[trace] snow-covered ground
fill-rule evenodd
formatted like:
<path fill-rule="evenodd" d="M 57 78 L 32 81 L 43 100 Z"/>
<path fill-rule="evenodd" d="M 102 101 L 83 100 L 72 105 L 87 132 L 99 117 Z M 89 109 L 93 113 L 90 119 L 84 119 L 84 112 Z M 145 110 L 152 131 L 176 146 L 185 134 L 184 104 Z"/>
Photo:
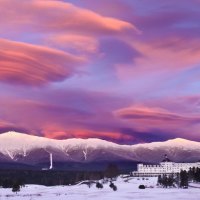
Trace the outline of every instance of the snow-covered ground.
<path fill-rule="evenodd" d="M 109 186 L 109 183 L 104 185 L 104 189 L 97 189 L 95 185 L 89 188 L 87 185 L 65 186 L 59 186 L 49 187 L 34 185 L 29 185 L 22 188 L 20 192 L 16 194 L 11 191 L 11 189 L 0 189 L 0 200 L 39 200 L 37 199 L 44 200 L 67 200 L 65 199 L 72 200 L 128 200 L 132 199 L 137 200 L 155 200 L 159 199 L 166 200 L 189 200 L 187 199 L 194 200 L 200 200 L 200 188 L 178 189 L 179 188 L 173 189 L 165 189 L 156 187 L 157 179 L 155 178 L 148 178 L 148 180 L 142 180 L 141 177 L 139 181 L 137 178 L 132 179 L 127 182 L 120 178 L 115 182 L 114 182 L 118 189 L 115 193 Z M 141 183 L 149 187 L 143 190 L 137 188 Z M 155 188 L 150 188 L 152 186 Z"/>

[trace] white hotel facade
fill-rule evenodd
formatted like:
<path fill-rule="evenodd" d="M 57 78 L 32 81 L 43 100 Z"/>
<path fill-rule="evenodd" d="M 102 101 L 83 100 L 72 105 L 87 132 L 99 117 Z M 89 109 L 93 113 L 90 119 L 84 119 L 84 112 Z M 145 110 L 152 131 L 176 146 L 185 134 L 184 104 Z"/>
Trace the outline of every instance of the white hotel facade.
<path fill-rule="evenodd" d="M 173 174 L 180 173 L 182 169 L 183 170 L 189 171 L 189 169 L 195 167 L 195 168 L 199 167 L 200 169 L 200 162 L 190 163 L 178 163 L 172 162 L 172 161 L 168 159 L 167 155 L 165 155 L 165 159 L 159 164 L 155 165 L 150 165 L 138 164 L 137 167 L 137 171 L 133 171 L 133 176 L 156 176 L 166 174 Z"/>

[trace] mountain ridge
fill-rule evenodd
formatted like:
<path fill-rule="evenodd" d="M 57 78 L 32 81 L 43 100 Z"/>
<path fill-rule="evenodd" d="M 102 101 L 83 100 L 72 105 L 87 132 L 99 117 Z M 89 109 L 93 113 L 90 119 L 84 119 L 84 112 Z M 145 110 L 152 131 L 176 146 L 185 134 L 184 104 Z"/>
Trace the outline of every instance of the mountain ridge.
<path fill-rule="evenodd" d="M 49 155 L 52 154 L 54 162 L 74 162 L 85 163 L 105 161 L 120 161 L 118 160 L 157 163 L 162 160 L 164 154 L 168 154 L 170 159 L 176 162 L 194 162 L 200 159 L 200 143 L 182 138 L 177 138 L 161 142 L 155 142 L 131 145 L 122 145 L 107 141 L 95 138 L 82 139 L 78 138 L 74 138 L 61 140 L 45 138 L 46 137 L 35 136 L 17 132 L 10 131 L 5 133 L 0 134 L 0 163 L 7 161 L 11 162 L 35 165 L 35 164 L 43 162 L 49 162 Z"/>

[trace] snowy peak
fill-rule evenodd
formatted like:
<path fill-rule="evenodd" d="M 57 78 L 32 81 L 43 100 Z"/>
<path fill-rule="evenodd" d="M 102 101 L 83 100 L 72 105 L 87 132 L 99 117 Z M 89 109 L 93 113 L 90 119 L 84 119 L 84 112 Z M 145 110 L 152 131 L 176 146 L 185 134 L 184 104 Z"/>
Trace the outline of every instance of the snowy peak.
<path fill-rule="evenodd" d="M 170 142 L 173 143 L 178 143 L 176 144 L 185 143 L 199 143 L 197 142 L 196 142 L 189 140 L 181 138 L 176 138 L 174 139 L 168 140 L 169 144 Z"/>
<path fill-rule="evenodd" d="M 162 142 L 156 142 L 146 143 L 133 145 L 133 147 L 153 147 L 151 148 L 156 147 L 154 148 L 158 147 L 162 147 L 166 146 L 171 147 L 181 147 L 183 146 L 187 148 L 188 146 L 188 148 L 192 148 L 198 146 L 196 147 L 200 147 L 200 143 L 198 142 L 193 141 L 181 138 L 174 138 L 176 139 L 172 139 Z"/>
<path fill-rule="evenodd" d="M 38 136 L 31 135 L 23 133 L 12 131 L 8 131 L 10 132 L 7 132 L 0 134 L 0 139 L 19 139 L 17 138 L 23 139 L 23 140 L 28 138 L 29 139 L 37 139 L 35 138 L 39 139 L 38 138 L 42 139 L 46 139 L 46 138 Z"/>

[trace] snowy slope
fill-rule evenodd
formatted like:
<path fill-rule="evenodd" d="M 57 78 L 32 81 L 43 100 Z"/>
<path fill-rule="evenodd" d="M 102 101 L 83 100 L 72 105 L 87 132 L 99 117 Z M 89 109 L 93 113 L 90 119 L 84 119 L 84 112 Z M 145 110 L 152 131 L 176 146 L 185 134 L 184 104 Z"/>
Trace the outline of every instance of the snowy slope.
<path fill-rule="evenodd" d="M 48 162 L 49 158 L 49 154 L 52 153 L 54 162 L 56 161 L 63 162 L 69 161 L 82 162 L 88 162 L 110 160 L 108 161 L 116 160 L 114 161 L 123 160 L 137 161 L 148 162 L 158 162 L 162 160 L 164 154 L 168 153 L 168 157 L 174 161 L 196 161 L 200 159 L 200 143 L 187 140 L 179 138 L 171 140 L 164 142 L 156 142 L 144 144 L 130 145 L 120 145 L 110 142 L 98 139 L 76 139 L 58 140 L 35 136 L 14 132 L 8 132 L 6 133 L 0 134 L 0 162 L 9 161 L 7 160 L 23 163 L 30 164 L 34 164 L 44 162 Z"/>

